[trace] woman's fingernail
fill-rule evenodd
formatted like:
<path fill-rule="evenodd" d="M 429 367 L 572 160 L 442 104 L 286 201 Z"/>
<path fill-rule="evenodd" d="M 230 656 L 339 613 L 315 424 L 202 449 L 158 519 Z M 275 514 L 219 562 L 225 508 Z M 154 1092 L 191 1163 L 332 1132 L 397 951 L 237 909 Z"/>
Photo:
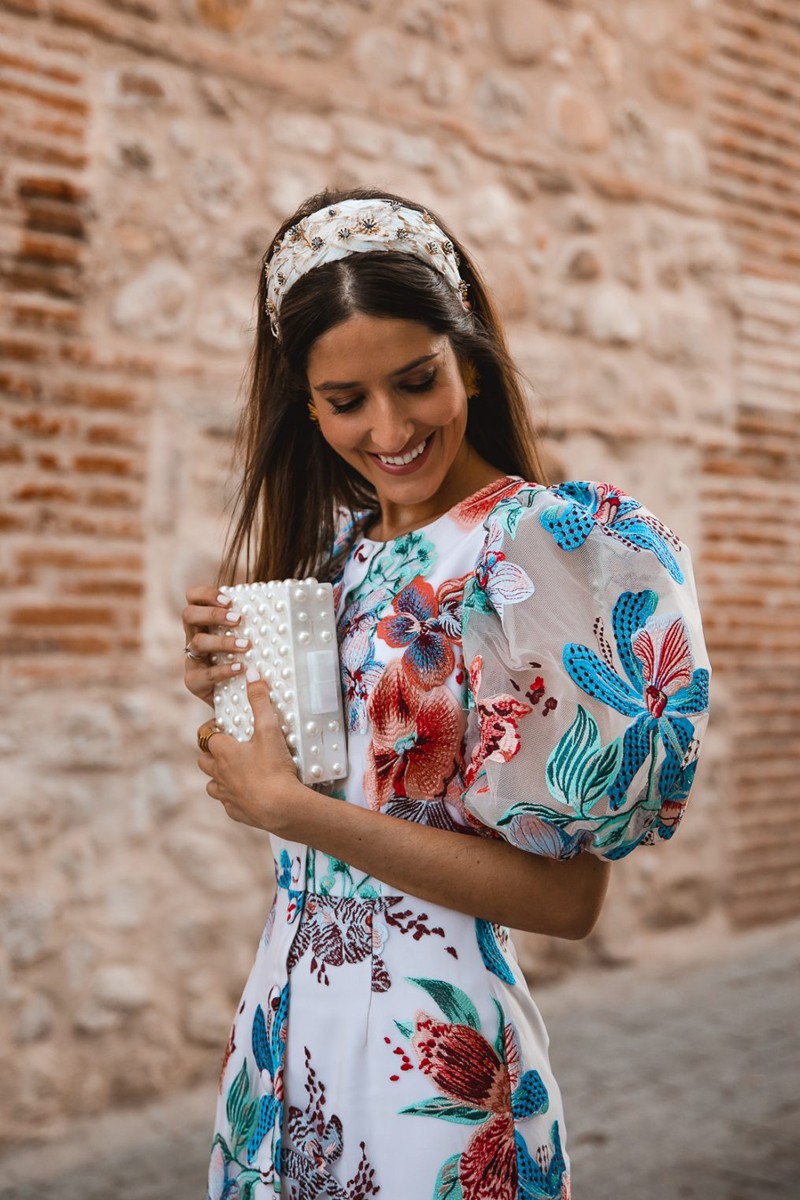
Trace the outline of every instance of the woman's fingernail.
<path fill-rule="evenodd" d="M 260 674 L 258 668 L 254 666 L 249 666 L 246 673 L 246 678 L 248 682 L 256 682 L 260 680 Z"/>
<path fill-rule="evenodd" d="M 244 638 L 237 638 L 234 643 L 237 647 L 242 648 L 246 648 L 248 645 L 248 639 Z"/>
<path fill-rule="evenodd" d="M 243 664 L 240 662 L 232 663 L 230 668 L 231 672 L 237 672 L 241 671 Z"/>
<path fill-rule="evenodd" d="M 224 594 L 225 593 L 220 593 L 217 597 L 217 602 L 222 606 L 228 606 L 231 602 L 231 598 Z"/>
<path fill-rule="evenodd" d="M 230 610 L 226 615 L 226 620 L 231 623 L 234 623 L 238 621 L 241 615 L 238 611 L 234 610 Z"/>

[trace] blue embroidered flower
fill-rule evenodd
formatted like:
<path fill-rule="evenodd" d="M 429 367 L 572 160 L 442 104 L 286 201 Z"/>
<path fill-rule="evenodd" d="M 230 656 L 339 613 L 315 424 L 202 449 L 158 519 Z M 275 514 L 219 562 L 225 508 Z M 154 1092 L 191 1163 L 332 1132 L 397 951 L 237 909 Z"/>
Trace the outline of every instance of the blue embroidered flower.
<path fill-rule="evenodd" d="M 683 583 L 685 578 L 670 547 L 680 548 L 680 542 L 676 535 L 653 515 L 643 511 L 638 501 L 610 484 L 577 481 L 565 483 L 548 489 L 563 502 L 547 508 L 540 514 L 540 522 L 563 550 L 572 551 L 583 545 L 594 527 L 599 525 L 603 531 L 634 550 L 646 550 L 652 552 L 676 582 Z"/>
<path fill-rule="evenodd" d="M 671 809 L 686 799 L 697 764 L 692 751 L 694 727 L 688 716 L 707 712 L 709 673 L 706 669 L 696 669 L 684 618 L 675 614 L 654 614 L 659 600 L 655 591 L 624 592 L 613 607 L 612 622 L 618 655 L 627 680 L 586 646 L 570 643 L 564 647 L 563 660 L 570 677 L 583 691 L 633 720 L 624 733 L 621 767 L 608 792 L 613 810 L 622 807 L 630 784 L 649 756 L 651 763 L 644 806 L 660 808 L 665 817 L 663 825 L 670 828 L 670 818 L 680 816 Z M 656 780 L 654 776 L 658 739 L 664 744 L 665 756 Z M 657 785 L 658 800 L 652 800 Z"/>

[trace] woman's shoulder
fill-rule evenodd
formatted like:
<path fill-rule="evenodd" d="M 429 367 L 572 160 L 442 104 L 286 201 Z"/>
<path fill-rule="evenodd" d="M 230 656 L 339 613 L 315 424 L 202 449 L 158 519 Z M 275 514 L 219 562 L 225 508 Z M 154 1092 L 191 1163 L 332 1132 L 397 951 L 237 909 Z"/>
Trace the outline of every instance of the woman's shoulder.
<path fill-rule="evenodd" d="M 588 554 L 610 550 L 618 556 L 633 555 L 639 561 L 656 563 L 678 584 L 685 582 L 681 560 L 689 557 L 688 549 L 676 533 L 639 500 L 614 483 L 603 481 L 572 480 L 546 485 L 517 479 L 512 486 L 498 496 L 484 516 L 485 545 L 502 547 L 503 556 L 512 558 L 526 547 L 529 553 L 566 552 L 581 560 Z"/>

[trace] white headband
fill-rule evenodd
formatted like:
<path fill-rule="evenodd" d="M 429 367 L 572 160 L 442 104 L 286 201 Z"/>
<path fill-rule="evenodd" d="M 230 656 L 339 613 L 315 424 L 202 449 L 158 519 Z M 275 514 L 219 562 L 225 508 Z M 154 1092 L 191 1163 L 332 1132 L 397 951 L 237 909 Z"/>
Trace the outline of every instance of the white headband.
<path fill-rule="evenodd" d="M 288 229 L 265 265 L 267 296 L 266 306 L 274 336 L 279 339 L 278 317 L 283 298 L 298 279 L 316 267 L 358 253 L 378 251 L 398 251 L 412 255 L 435 269 L 459 293 L 463 306 L 468 309 L 467 286 L 458 273 L 458 256 L 452 243 L 428 213 L 403 206 L 400 202 L 383 199 L 349 199 L 313 213 Z"/>

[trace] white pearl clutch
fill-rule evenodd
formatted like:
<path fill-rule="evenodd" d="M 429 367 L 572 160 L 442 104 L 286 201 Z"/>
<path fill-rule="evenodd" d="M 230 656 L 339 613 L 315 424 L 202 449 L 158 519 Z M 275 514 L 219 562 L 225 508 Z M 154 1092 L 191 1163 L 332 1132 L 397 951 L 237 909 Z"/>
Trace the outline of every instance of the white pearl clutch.
<path fill-rule="evenodd" d="M 219 655 L 218 660 L 236 661 L 243 657 L 247 667 L 255 665 L 269 686 L 271 700 L 302 782 L 311 785 L 340 779 L 347 775 L 347 747 L 342 702 L 332 585 L 310 577 L 302 580 L 289 580 L 224 586 L 220 589 L 243 615 L 232 636 L 249 638 L 252 647 L 242 655 Z M 242 741 L 250 740 L 254 728 L 244 672 L 214 686 L 215 719 L 223 731 Z"/>

